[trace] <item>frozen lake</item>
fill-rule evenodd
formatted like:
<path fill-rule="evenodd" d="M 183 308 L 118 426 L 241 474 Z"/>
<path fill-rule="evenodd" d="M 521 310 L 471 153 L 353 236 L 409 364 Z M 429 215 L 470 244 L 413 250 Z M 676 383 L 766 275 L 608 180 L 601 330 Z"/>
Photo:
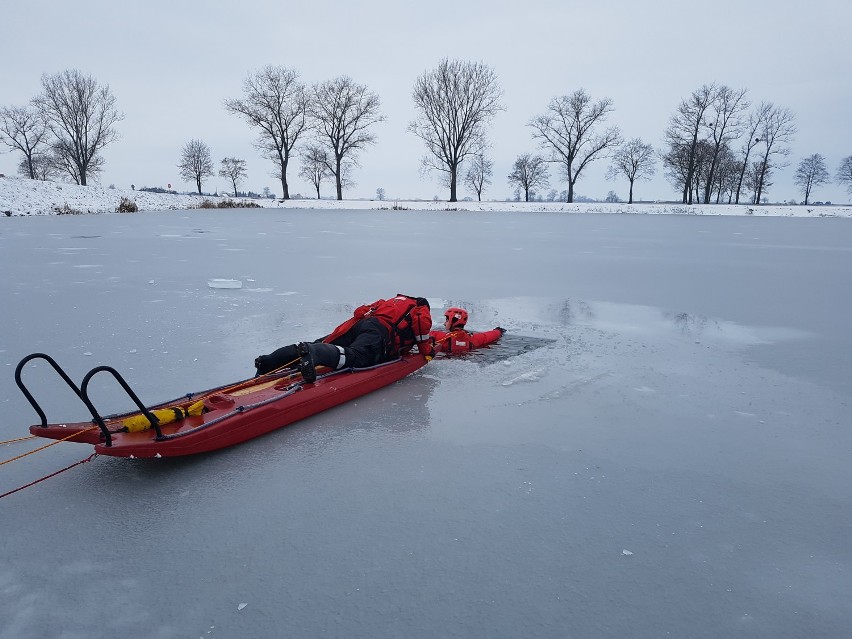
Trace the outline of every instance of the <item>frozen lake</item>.
<path fill-rule="evenodd" d="M 767 637 L 849 637 L 852 633 L 852 455 L 851 407 L 852 221 L 840 219 L 416 212 L 284 211 L 268 209 L 0 219 L 0 257 L 3 330 L 0 334 L 0 441 L 22 436 L 38 418 L 14 385 L 14 366 L 35 350 L 52 355 L 78 382 L 94 365 L 114 365 L 148 404 L 251 375 L 254 356 L 291 342 L 324 334 L 360 303 L 402 292 L 429 297 L 436 318 L 448 304 L 468 307 L 472 329 L 508 328 L 506 345 L 463 360 L 438 359 L 398 384 L 241 446 L 195 458 L 137 461 L 102 457 L 0 500 L 0 638 L 177 637 Z M 61 444 L 0 467 L 0 494 L 86 458 L 91 446 Z M 53 421 L 85 419 L 86 409 L 43 364 L 33 364 L 23 375 Z M 106 378 L 92 392 L 106 412 L 130 408 Z M 0 444 L 0 463 L 47 442 Z M 242 289 L 211 289 L 212 278 L 240 279 Z M 549 345 L 521 352 L 524 338 Z"/>

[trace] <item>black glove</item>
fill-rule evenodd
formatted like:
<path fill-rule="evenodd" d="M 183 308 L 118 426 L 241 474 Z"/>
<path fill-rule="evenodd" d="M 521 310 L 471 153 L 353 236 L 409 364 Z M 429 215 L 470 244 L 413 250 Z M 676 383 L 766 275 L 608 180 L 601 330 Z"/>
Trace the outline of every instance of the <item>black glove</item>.
<path fill-rule="evenodd" d="M 506 333 L 506 329 L 499 326 L 495 328 L 497 329 L 495 330 L 499 330 L 501 332 L 501 336 Z"/>

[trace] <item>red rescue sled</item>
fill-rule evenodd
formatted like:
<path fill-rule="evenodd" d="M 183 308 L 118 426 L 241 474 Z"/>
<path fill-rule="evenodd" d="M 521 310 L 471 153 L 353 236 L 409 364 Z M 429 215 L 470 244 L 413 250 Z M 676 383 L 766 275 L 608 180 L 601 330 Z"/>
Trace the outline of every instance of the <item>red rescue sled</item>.
<path fill-rule="evenodd" d="M 409 354 L 392 361 L 368 368 L 335 371 L 319 368 L 316 383 L 305 383 L 298 372 L 287 370 L 188 395 L 176 400 L 149 407 L 144 407 L 122 377 L 112 367 L 100 366 L 91 370 L 78 388 L 52 358 L 39 352 L 22 359 L 14 373 L 19 387 L 41 417 L 42 424 L 30 426 L 30 434 L 52 439 L 92 444 L 97 454 L 141 458 L 183 456 L 211 451 L 235 445 L 283 427 L 398 381 L 425 365 L 427 360 L 419 354 Z M 20 371 L 26 363 L 35 358 L 45 359 L 86 404 L 93 417 L 91 422 L 49 424 L 41 408 L 21 380 Z M 137 405 L 138 411 L 101 417 L 88 397 L 87 388 L 92 376 L 103 371 L 111 373 Z M 126 424 L 144 422 L 144 430 L 129 432 Z"/>

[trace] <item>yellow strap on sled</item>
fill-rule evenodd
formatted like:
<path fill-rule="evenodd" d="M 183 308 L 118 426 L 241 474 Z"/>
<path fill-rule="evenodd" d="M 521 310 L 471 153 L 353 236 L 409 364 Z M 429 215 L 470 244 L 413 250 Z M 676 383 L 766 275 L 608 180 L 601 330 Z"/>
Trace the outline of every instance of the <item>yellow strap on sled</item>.
<path fill-rule="evenodd" d="M 177 406 L 149 411 L 159 420 L 159 425 L 163 425 L 180 420 L 188 416 L 193 416 L 202 414 L 204 407 L 203 399 L 185 408 Z M 124 419 L 122 423 L 127 432 L 142 432 L 150 429 L 151 423 L 144 414 L 140 414 Z"/>

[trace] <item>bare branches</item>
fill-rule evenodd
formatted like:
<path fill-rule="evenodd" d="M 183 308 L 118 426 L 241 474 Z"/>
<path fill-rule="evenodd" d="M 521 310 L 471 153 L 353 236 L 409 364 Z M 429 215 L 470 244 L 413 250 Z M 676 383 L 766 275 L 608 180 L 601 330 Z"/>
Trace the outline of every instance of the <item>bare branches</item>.
<path fill-rule="evenodd" d="M 301 153 L 301 168 L 299 175 L 309 181 L 314 187 L 316 191 L 318 200 L 321 198 L 320 191 L 321 184 L 325 178 L 331 177 L 330 163 L 327 152 L 324 148 L 316 144 L 311 144 Z"/>
<path fill-rule="evenodd" d="M 245 160 L 232 157 L 226 157 L 221 160 L 221 167 L 219 171 L 219 176 L 229 179 L 233 184 L 234 197 L 237 197 L 238 190 L 237 186 L 237 182 L 247 177 Z"/>
<path fill-rule="evenodd" d="M 633 203 L 633 192 L 634 182 L 638 179 L 650 179 L 655 172 L 656 153 L 651 145 L 643 143 L 640 138 L 633 138 L 621 146 L 614 154 L 612 163 L 607 172 L 607 177 L 612 178 L 623 175 L 629 182 L 629 204 Z"/>
<path fill-rule="evenodd" d="M 38 179 L 36 164 L 41 150 L 46 144 L 47 129 L 46 124 L 38 111 L 32 107 L 26 106 L 24 107 L 5 107 L 0 110 L 0 141 L 13 149 L 22 152 L 23 158 L 18 170 L 23 169 L 22 174 L 31 179 Z"/>
<path fill-rule="evenodd" d="M 803 204 L 807 205 L 811 193 L 814 187 L 830 182 L 830 177 L 825 164 L 825 159 L 822 155 L 817 153 L 806 157 L 800 163 L 794 177 L 794 183 L 801 187 L 804 196 L 804 200 Z"/>
<path fill-rule="evenodd" d="M 200 140 L 194 139 L 186 143 L 181 152 L 181 160 L 178 166 L 181 177 L 187 181 L 193 181 L 196 183 L 198 194 L 202 195 L 202 182 L 205 177 L 210 177 L 214 175 L 214 167 L 210 149 L 207 144 Z"/>
<path fill-rule="evenodd" d="M 750 156 L 752 151 L 760 141 L 759 133 L 763 126 L 765 121 L 773 107 L 771 103 L 763 102 L 749 114 L 747 122 L 744 127 L 746 138 L 742 151 L 743 156 L 740 162 L 740 173 L 735 196 L 735 203 L 739 203 L 743 186 L 747 172 L 751 170 L 751 166 L 749 163 Z"/>
<path fill-rule="evenodd" d="M 412 95 L 419 116 L 409 124 L 408 130 L 422 140 L 428 149 L 422 166 L 428 171 L 435 170 L 446 173 L 450 189 L 450 202 L 457 202 L 457 184 L 460 165 L 467 157 L 480 155 L 487 145 L 486 138 L 487 126 L 496 113 L 504 108 L 501 104 L 502 92 L 493 69 L 485 64 L 455 60 L 443 59 L 435 69 L 425 72 L 416 80 Z"/>
<path fill-rule="evenodd" d="M 761 128 L 759 141 L 764 145 L 763 157 L 760 161 L 761 165 L 757 181 L 757 187 L 754 199 L 755 203 L 760 203 L 762 195 L 769 185 L 765 178 L 771 169 L 786 167 L 787 163 L 779 159 L 788 156 L 790 152 L 788 145 L 797 131 L 794 123 L 795 117 L 790 109 L 768 105 L 769 107 Z"/>
<path fill-rule="evenodd" d="M 849 194 L 852 195 L 852 154 L 842 159 L 837 171 L 836 178 L 839 183 L 845 185 Z"/>
<path fill-rule="evenodd" d="M 519 156 L 514 163 L 512 172 L 508 176 L 508 182 L 524 192 L 524 200 L 528 202 L 531 194 L 534 194 L 535 190 L 549 186 L 549 177 L 547 163 L 542 156 L 527 153 Z"/>
<path fill-rule="evenodd" d="M 483 191 L 485 187 L 491 184 L 491 180 L 493 173 L 493 162 L 482 154 L 474 156 L 466 174 L 465 173 L 464 184 L 476 192 L 478 200 L 481 201 Z"/>
<path fill-rule="evenodd" d="M 284 199 L 289 199 L 289 187 L 287 179 L 288 166 L 298 139 L 308 130 L 307 115 L 307 105 L 308 95 L 295 70 L 284 67 L 268 65 L 247 77 L 243 86 L 244 98 L 225 100 L 225 109 L 241 117 L 260 134 L 254 145 L 276 164 L 276 175 L 281 181 Z"/>
<path fill-rule="evenodd" d="M 327 150 L 329 162 L 328 167 L 336 181 L 337 199 L 343 200 L 342 192 L 345 176 L 352 167 L 357 166 L 357 153 L 375 142 L 375 136 L 370 129 L 374 125 L 386 119 L 380 110 L 380 100 L 378 95 L 369 91 L 365 85 L 359 85 L 347 76 L 341 76 L 332 80 L 315 85 L 312 89 L 312 99 L 309 104 L 308 112 L 319 141 Z"/>
<path fill-rule="evenodd" d="M 60 73 L 42 76 L 42 93 L 34 101 L 54 138 L 53 149 L 60 164 L 78 184 L 86 185 L 88 176 L 99 173 L 103 165 L 103 159 L 99 154 L 106 145 L 118 139 L 114 125 L 124 117 L 115 107 L 115 98 L 107 85 L 101 86 L 90 76 L 84 76 L 79 70 L 67 70 Z"/>
<path fill-rule="evenodd" d="M 609 114 L 613 111 L 612 100 L 606 97 L 594 103 L 591 98 L 582 88 L 569 95 L 556 97 L 552 99 L 545 114 L 533 118 L 527 125 L 534 129 L 533 136 L 542 147 L 551 150 L 551 161 L 561 163 L 569 183 L 567 202 L 573 202 L 574 186 L 584 168 L 592 161 L 608 157 L 612 150 L 621 143 L 621 136 L 617 127 L 611 127 L 601 133 L 596 133 L 595 129 L 606 120 Z"/>
<path fill-rule="evenodd" d="M 694 196 L 698 201 L 710 202 L 712 190 L 727 189 L 731 186 L 731 171 L 738 173 L 735 191 L 738 204 L 744 182 L 754 186 L 754 201 L 759 202 L 768 184 L 766 180 L 772 169 L 786 166 L 777 160 L 790 152 L 786 146 L 795 132 L 793 113 L 766 102 L 761 103 L 745 120 L 744 114 L 748 106 L 745 89 L 735 90 L 723 85 L 709 84 L 694 91 L 688 99 L 682 101 L 671 118 L 666 134 L 668 150 L 663 157 L 668 176 L 674 186 L 682 189 L 682 202 L 691 204 Z M 742 152 L 742 160 L 733 165 L 731 146 L 744 132 L 746 137 Z M 751 159 L 752 150 L 762 145 L 762 152 L 757 167 Z M 727 162 L 724 176 L 718 178 L 716 174 L 723 159 Z"/>
<path fill-rule="evenodd" d="M 714 84 L 710 84 L 693 91 L 691 95 L 679 104 L 674 115 L 670 119 L 669 126 L 666 131 L 665 136 L 671 152 L 676 149 L 681 149 L 674 154 L 678 156 L 682 156 L 684 179 L 682 183 L 682 203 L 692 204 L 692 189 L 696 166 L 696 155 L 699 143 L 702 139 L 702 130 L 705 125 L 705 115 L 711 107 L 719 88 Z"/>
<path fill-rule="evenodd" d="M 708 139 L 712 145 L 712 152 L 705 182 L 704 197 L 705 202 L 710 202 L 710 195 L 715 183 L 715 175 L 723 150 L 729 147 L 730 143 L 740 135 L 743 124 L 742 117 L 745 110 L 750 106 L 745 97 L 747 93 L 746 89 L 734 90 L 724 85 L 718 87 L 713 98 L 705 126 L 708 130 Z"/>

